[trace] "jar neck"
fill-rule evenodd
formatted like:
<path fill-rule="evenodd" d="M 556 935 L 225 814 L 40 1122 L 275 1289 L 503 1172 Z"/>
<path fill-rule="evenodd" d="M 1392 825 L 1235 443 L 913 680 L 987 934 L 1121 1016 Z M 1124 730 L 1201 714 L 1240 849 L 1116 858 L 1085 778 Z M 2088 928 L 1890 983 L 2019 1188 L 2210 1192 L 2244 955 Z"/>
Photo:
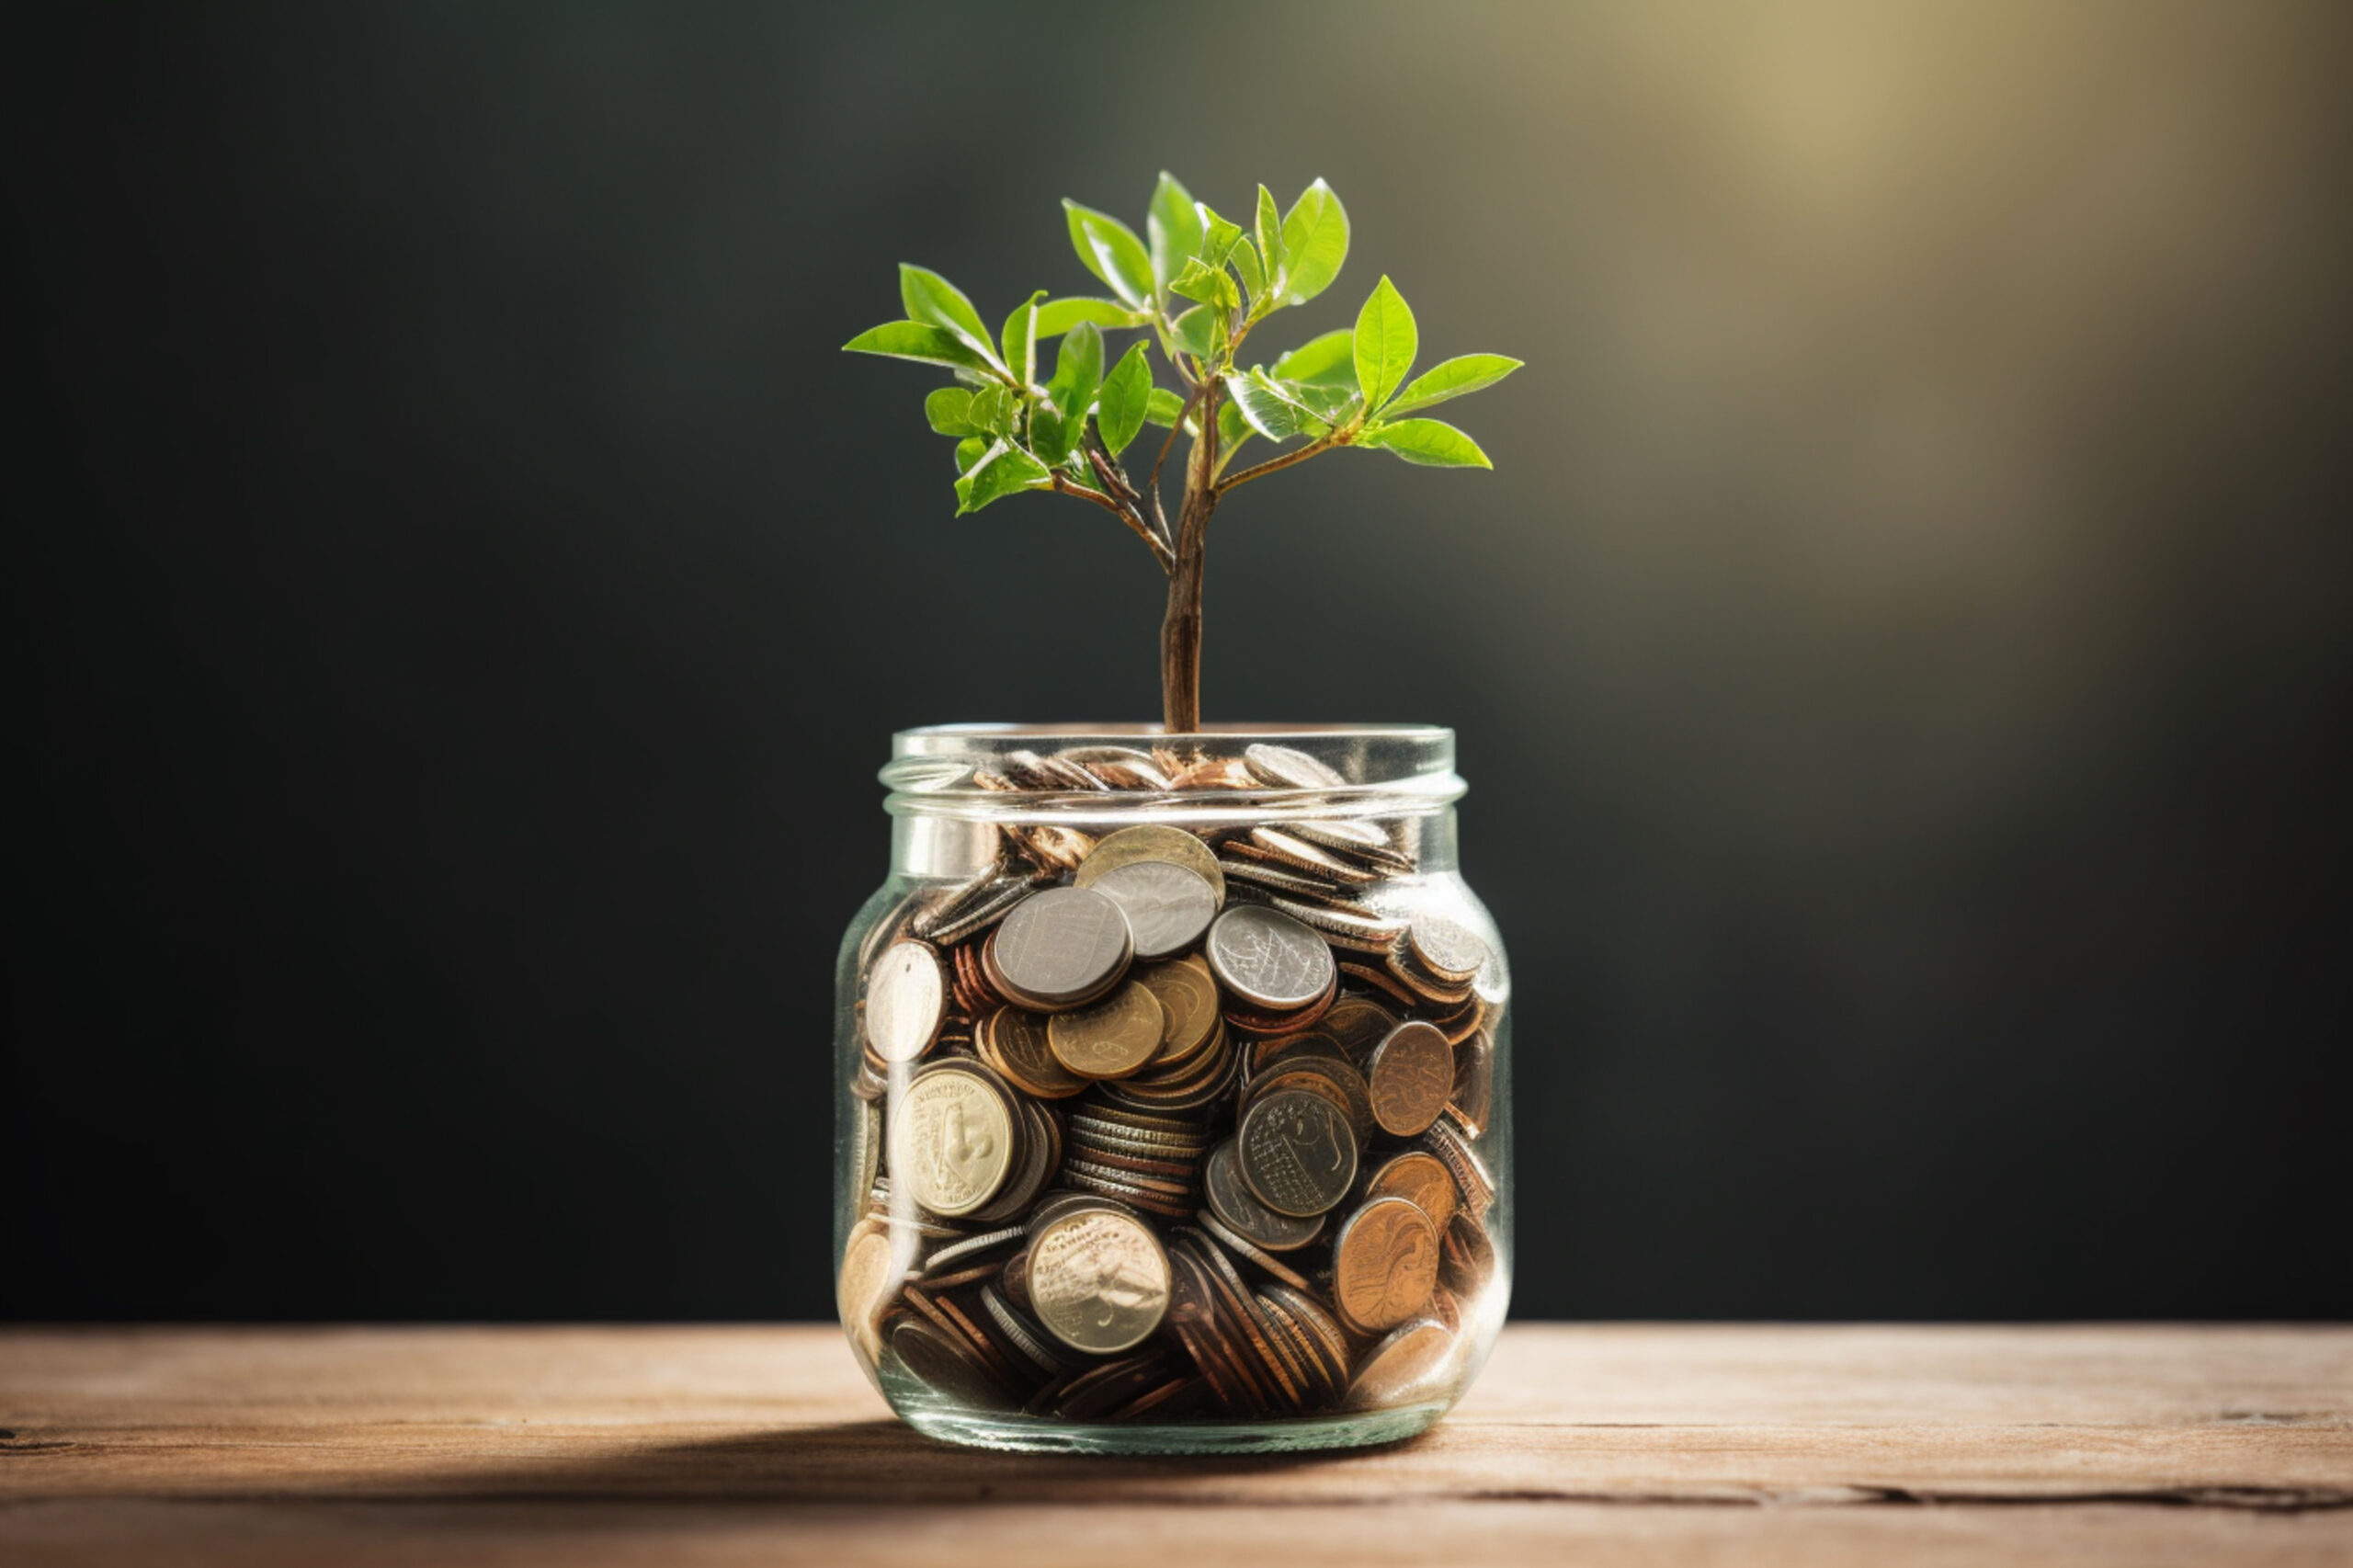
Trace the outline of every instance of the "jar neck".
<path fill-rule="evenodd" d="M 1177 826 L 1212 837 L 1279 823 L 1347 820 L 1378 824 L 1427 872 L 1451 872 L 1457 867 L 1453 804 L 1466 788 L 1455 770 L 1452 732 L 1424 726 L 1239 726 L 1172 736 L 1146 726 L 940 726 L 900 733 L 881 778 L 890 790 L 885 808 L 894 818 L 892 874 L 923 878 L 970 877 L 1000 857 L 1006 834 L 1051 826 L 1095 836 L 1145 823 Z"/>

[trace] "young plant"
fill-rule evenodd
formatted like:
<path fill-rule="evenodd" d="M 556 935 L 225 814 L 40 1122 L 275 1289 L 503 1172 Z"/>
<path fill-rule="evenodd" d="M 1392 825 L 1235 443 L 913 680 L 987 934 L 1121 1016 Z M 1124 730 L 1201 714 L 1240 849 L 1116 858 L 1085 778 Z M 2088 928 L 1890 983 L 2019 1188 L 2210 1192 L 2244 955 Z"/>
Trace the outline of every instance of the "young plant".
<path fill-rule="evenodd" d="M 931 428 L 955 440 L 959 517 L 1020 491 L 1052 491 L 1102 507 L 1145 543 L 1170 582 L 1161 639 L 1164 725 L 1170 733 L 1198 731 L 1202 582 L 1208 521 L 1223 497 L 1238 486 L 1338 448 L 1376 448 L 1419 465 L 1485 469 L 1493 465 L 1469 435 L 1417 411 L 1498 382 L 1522 362 L 1493 353 L 1451 358 L 1407 382 L 1419 343 L 1414 315 L 1386 275 L 1369 296 L 1355 323 L 1242 369 L 1243 347 L 1269 315 L 1313 299 L 1334 281 L 1348 251 L 1349 224 L 1337 196 L 1319 178 L 1283 213 L 1262 184 L 1249 228 L 1221 217 L 1164 172 L 1149 202 L 1145 240 L 1111 215 L 1064 200 L 1069 235 L 1080 260 L 1116 298 L 1029 296 L 993 336 L 968 298 L 936 272 L 903 264 L 900 290 L 907 317 L 858 335 L 844 348 L 947 367 L 957 379 L 925 400 Z M 1188 440 L 1176 526 L 1163 509 L 1162 472 L 1180 431 Z M 1122 460 L 1146 424 L 1166 429 L 1140 483 Z M 1150 330 L 1108 363 L 1105 332 Z M 1236 471 L 1233 460 L 1255 437 L 1279 450 Z M 1147 347 L 1156 345 L 1177 385 L 1160 386 Z M 1040 345 L 1059 338 L 1051 374 L 1040 381 Z"/>

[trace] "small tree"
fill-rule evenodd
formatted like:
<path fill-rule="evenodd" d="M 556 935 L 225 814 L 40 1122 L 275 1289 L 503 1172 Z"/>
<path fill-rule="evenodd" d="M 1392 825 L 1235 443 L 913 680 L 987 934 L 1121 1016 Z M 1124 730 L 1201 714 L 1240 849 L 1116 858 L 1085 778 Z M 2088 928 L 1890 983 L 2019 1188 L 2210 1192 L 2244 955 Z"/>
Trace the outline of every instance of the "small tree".
<path fill-rule="evenodd" d="M 1251 231 L 1221 217 L 1164 172 L 1148 206 L 1146 243 L 1116 218 L 1065 199 L 1068 233 L 1080 259 L 1117 299 L 1031 295 L 992 337 L 969 299 L 938 273 L 903 264 L 900 291 L 908 318 L 861 334 L 844 348 L 948 367 L 961 383 L 931 392 L 925 404 L 931 428 L 956 440 L 958 516 L 1019 491 L 1050 490 L 1101 506 L 1143 540 L 1170 581 L 1161 641 L 1164 724 L 1171 733 L 1198 730 L 1202 584 L 1207 523 L 1223 496 L 1240 485 L 1341 447 L 1378 448 L 1418 465 L 1491 468 L 1475 441 L 1445 422 L 1405 415 L 1498 382 L 1522 362 L 1492 353 L 1451 358 L 1407 383 L 1418 340 L 1412 311 L 1385 275 L 1361 308 L 1353 329 L 1335 330 L 1245 370 L 1236 358 L 1267 316 L 1315 297 L 1334 281 L 1348 251 L 1349 223 L 1337 196 L 1319 178 L 1282 214 L 1262 184 Z M 1106 373 L 1105 331 L 1148 328 L 1179 386 L 1157 386 L 1144 340 L 1136 341 Z M 1190 439 L 1176 525 L 1171 529 L 1162 504 L 1161 473 L 1180 431 Z M 1146 423 L 1167 430 L 1140 486 L 1121 459 Z M 1285 449 L 1234 472 L 1233 457 L 1255 437 Z M 1060 337 L 1052 376 L 1038 381 L 1038 345 Z"/>

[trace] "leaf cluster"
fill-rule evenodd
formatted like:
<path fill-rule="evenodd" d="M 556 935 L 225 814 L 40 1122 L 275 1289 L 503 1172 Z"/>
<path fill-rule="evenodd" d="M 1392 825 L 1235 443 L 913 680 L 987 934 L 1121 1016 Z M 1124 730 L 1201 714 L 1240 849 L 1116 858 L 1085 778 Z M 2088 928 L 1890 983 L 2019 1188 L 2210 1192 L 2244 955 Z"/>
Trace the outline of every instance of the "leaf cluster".
<path fill-rule="evenodd" d="M 1284 210 L 1262 185 L 1247 226 L 1223 217 L 1164 172 L 1148 203 L 1142 237 L 1113 215 L 1065 200 L 1066 227 L 1074 253 L 1111 297 L 1030 295 L 992 334 L 968 297 L 935 271 L 903 264 L 900 292 L 905 317 L 858 335 L 845 348 L 949 369 L 956 381 L 929 393 L 925 407 L 931 428 L 954 441 L 959 516 L 1020 491 L 1051 489 L 1079 495 L 1117 514 L 1169 567 L 1171 541 L 1159 494 L 1159 472 L 1179 430 L 1200 442 L 1211 425 L 1210 459 L 1188 472 L 1188 486 L 1218 492 L 1328 449 L 1364 446 L 1426 466 L 1490 468 L 1488 458 L 1467 434 L 1417 411 L 1495 383 L 1521 363 L 1494 353 L 1449 358 L 1408 381 L 1420 346 L 1413 311 L 1384 275 L 1349 328 L 1335 330 L 1245 369 L 1239 356 L 1268 317 L 1317 297 L 1335 282 L 1349 249 L 1349 221 L 1336 195 L 1319 178 Z M 1147 424 L 1167 429 L 1145 484 L 1131 479 L 1122 459 Z M 1252 467 L 1232 471 L 1233 458 L 1255 438 L 1287 449 Z M 1106 334 L 1143 332 L 1113 359 Z M 1052 369 L 1041 376 L 1041 349 L 1054 344 Z M 1163 386 L 1151 347 L 1176 383 Z"/>

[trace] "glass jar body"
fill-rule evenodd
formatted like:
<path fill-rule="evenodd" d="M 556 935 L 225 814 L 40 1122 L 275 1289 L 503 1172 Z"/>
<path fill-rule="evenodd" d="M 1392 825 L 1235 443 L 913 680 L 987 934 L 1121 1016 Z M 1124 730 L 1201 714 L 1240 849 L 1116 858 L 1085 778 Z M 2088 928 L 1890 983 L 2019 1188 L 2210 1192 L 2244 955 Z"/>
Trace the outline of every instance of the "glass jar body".
<path fill-rule="evenodd" d="M 1506 1312 L 1511 1271 L 1509 974 L 1499 936 L 1457 865 L 1451 733 L 1407 728 L 1158 734 L 975 727 L 904 733 L 884 774 L 894 824 L 892 874 L 850 924 L 837 966 L 835 1262 L 839 1314 L 858 1360 L 898 1415 L 930 1436 L 1002 1449 L 1108 1452 L 1284 1450 L 1385 1442 L 1423 1430 L 1459 1398 L 1481 1368 Z"/>

